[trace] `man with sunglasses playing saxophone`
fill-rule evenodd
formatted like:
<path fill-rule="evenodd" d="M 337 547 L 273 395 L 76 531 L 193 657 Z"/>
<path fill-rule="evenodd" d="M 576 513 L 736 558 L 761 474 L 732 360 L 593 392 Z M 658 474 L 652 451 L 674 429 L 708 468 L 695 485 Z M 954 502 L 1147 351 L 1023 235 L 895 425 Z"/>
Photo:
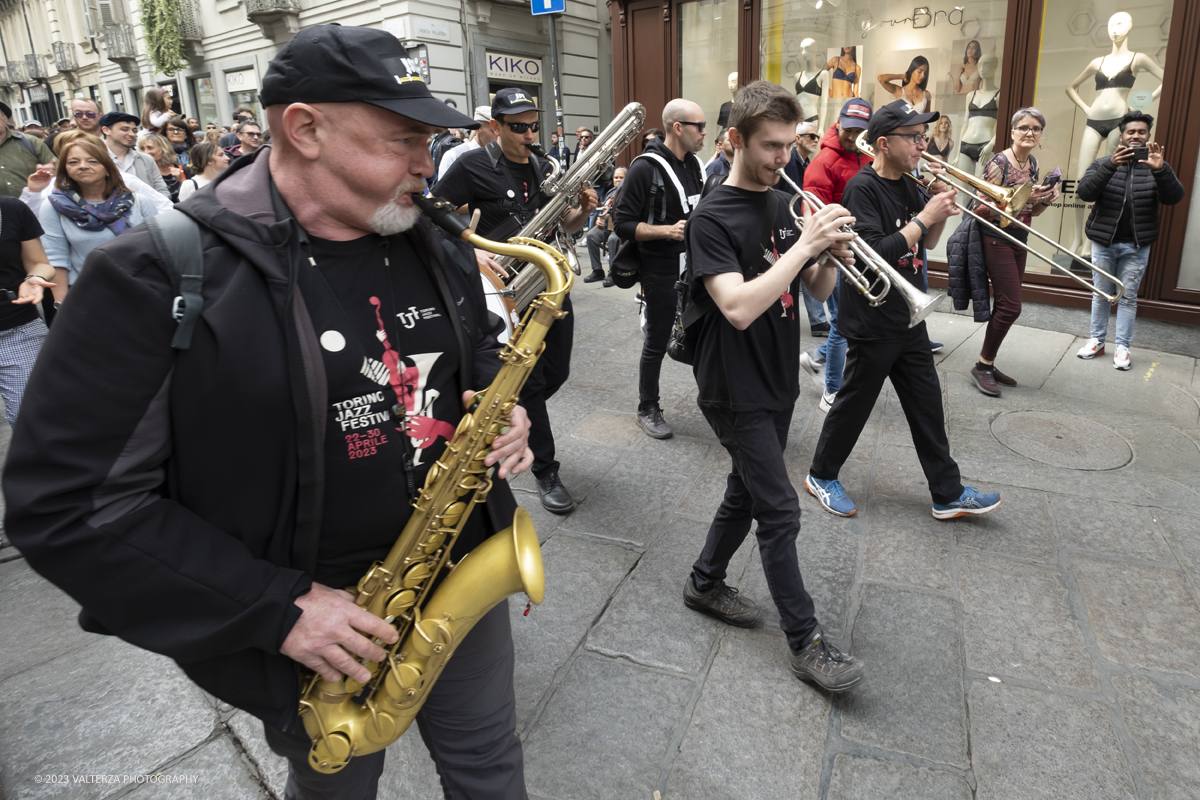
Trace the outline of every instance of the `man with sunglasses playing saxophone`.
<path fill-rule="evenodd" d="M 551 170 L 549 162 L 532 154 L 528 147 L 538 141 L 540 109 L 523 89 L 505 88 L 497 92 L 492 103 L 490 125 L 497 138 L 486 146 L 461 156 L 432 188 L 433 194 L 459 206 L 467 206 L 471 214 L 477 209 L 481 212 L 477 233 L 488 239 L 503 241 L 516 234 L 551 197 L 540 191 L 541 183 Z M 567 514 L 577 505 L 559 478 L 559 463 L 555 458 L 555 444 L 546 403 L 568 379 L 573 337 L 573 308 L 568 295 L 563 306 L 568 315 L 555 323 L 545 338 L 545 350 L 524 387 L 520 399 L 529 416 L 531 427 L 529 443 L 535 457 L 533 468 L 543 506 L 552 513 Z M 580 194 L 578 207 L 567 212 L 559 226 L 568 234 L 580 230 L 598 204 L 596 191 L 586 187 Z"/>

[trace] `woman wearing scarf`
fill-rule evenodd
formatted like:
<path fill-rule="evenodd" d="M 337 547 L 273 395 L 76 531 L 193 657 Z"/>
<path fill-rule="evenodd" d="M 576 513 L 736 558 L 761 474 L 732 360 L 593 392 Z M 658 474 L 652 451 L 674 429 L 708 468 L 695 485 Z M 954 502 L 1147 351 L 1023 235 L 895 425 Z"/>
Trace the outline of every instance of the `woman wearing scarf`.
<path fill-rule="evenodd" d="M 89 137 L 69 145 L 61 155 L 57 165 L 55 189 L 39 210 L 39 221 L 44 231 L 42 239 L 46 254 L 56 273 L 56 283 L 69 288 L 77 279 L 87 256 L 94 248 L 157 214 L 155 203 L 144 197 L 134 195 L 126 186 L 120 173 L 105 147 L 99 146 Z"/>
<path fill-rule="evenodd" d="M 196 143 L 195 136 L 183 118 L 177 116 L 169 119 L 162 132 L 171 145 L 179 165 L 185 169 L 190 166 L 190 150 Z"/>

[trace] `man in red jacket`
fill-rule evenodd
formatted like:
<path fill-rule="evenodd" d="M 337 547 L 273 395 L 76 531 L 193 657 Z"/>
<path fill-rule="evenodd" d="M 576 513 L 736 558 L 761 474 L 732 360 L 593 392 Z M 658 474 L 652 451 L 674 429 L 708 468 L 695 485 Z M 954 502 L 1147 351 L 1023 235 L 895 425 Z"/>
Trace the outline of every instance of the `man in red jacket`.
<path fill-rule="evenodd" d="M 841 110 L 838 122 L 829 128 L 821 143 L 821 149 L 805 170 L 803 188 L 818 196 L 825 203 L 840 203 L 846 185 L 871 158 L 858 152 L 854 140 L 866 130 L 872 111 L 870 104 L 860 98 L 853 98 L 845 103 Z M 838 287 L 826 301 L 830 328 L 827 340 L 818 349 L 800 354 L 800 365 L 819 379 L 824 369 L 824 386 L 820 407 L 822 411 L 828 411 L 840 386 L 847 346 L 845 338 L 837 331 Z"/>

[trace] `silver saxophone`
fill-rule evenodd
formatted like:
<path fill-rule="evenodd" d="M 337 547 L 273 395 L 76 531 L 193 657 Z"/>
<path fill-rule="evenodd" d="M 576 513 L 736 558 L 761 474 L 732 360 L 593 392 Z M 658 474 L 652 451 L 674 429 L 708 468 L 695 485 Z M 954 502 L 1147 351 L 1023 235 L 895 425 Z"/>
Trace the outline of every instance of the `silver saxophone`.
<path fill-rule="evenodd" d="M 627 105 L 597 137 L 580 158 L 564 173 L 556 159 L 549 158 L 553 172 L 541 184 L 540 191 L 551 198 L 515 236 L 547 242 L 566 256 L 575 274 L 581 274 L 572 241 L 559 227 L 567 213 L 578 206 L 578 196 L 583 189 L 592 185 L 621 151 L 627 147 L 641 132 L 645 114 L 644 106 L 635 102 Z M 505 269 L 515 273 L 502 293 L 514 301 L 517 311 L 520 315 L 546 287 L 545 279 L 537 268 L 511 257 L 501 257 L 496 259 Z M 537 144 L 528 148 L 540 157 L 547 158 L 545 151 Z"/>

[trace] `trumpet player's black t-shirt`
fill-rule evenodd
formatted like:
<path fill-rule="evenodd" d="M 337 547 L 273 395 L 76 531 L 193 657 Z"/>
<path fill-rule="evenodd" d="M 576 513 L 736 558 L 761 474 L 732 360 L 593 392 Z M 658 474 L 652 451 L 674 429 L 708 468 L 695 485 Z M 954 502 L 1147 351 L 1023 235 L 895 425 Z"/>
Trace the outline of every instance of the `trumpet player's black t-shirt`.
<path fill-rule="evenodd" d="M 385 237 L 372 235 L 341 243 L 309 237 L 310 251 L 317 267 L 307 265 L 299 284 L 321 348 L 328 390 L 324 451 L 325 479 L 324 503 L 316 580 L 338 588 L 355 584 L 372 562 L 385 556 L 411 515 L 408 474 L 419 492 L 433 463 L 440 456 L 464 412 L 455 381 L 459 362 L 459 345 L 428 270 L 404 235 Z M 456 553 L 465 553 L 482 538 L 481 511 L 472 515 Z M 405 407 L 403 420 L 392 412 L 397 404 Z"/>
<path fill-rule="evenodd" d="M 926 265 L 920 257 L 920 243 L 910 247 L 900 232 L 927 204 L 929 197 L 916 183 L 905 178 L 891 180 L 880 177 L 868 163 L 847 183 L 841 203 L 856 219 L 854 229 L 861 239 L 916 288 L 922 289 Z M 899 339 L 908 336 L 910 313 L 906 302 L 894 290 L 879 307 L 871 307 L 863 297 L 848 281 L 841 280 L 837 326 L 839 333 L 849 339 Z M 873 280 L 873 273 L 863 269 L 868 280 Z"/>
<path fill-rule="evenodd" d="M 744 330 L 739 331 L 715 307 L 687 331 L 696 333 L 696 356 L 693 369 L 698 385 L 698 403 L 702 406 L 725 408 L 733 411 L 781 410 L 795 402 L 799 392 L 800 319 L 796 308 L 800 278 L 798 274 L 784 294 Z M 700 202 L 684 229 L 692 303 L 709 302 L 702 276 L 736 272 L 749 282 L 768 270 L 799 238 L 787 206 L 788 197 L 772 189 L 760 193 L 721 184 Z"/>
<path fill-rule="evenodd" d="M 445 199 L 456 206 L 467 205 L 470 211 L 480 209 L 481 215 L 477 231 L 483 237 L 504 240 L 516 233 L 550 198 L 540 191 L 541 181 L 550 171 L 549 164 L 531 155 L 526 164 L 511 161 L 489 145 L 465 154 L 454 162 L 446 173 L 430 190 L 434 195 Z"/>

